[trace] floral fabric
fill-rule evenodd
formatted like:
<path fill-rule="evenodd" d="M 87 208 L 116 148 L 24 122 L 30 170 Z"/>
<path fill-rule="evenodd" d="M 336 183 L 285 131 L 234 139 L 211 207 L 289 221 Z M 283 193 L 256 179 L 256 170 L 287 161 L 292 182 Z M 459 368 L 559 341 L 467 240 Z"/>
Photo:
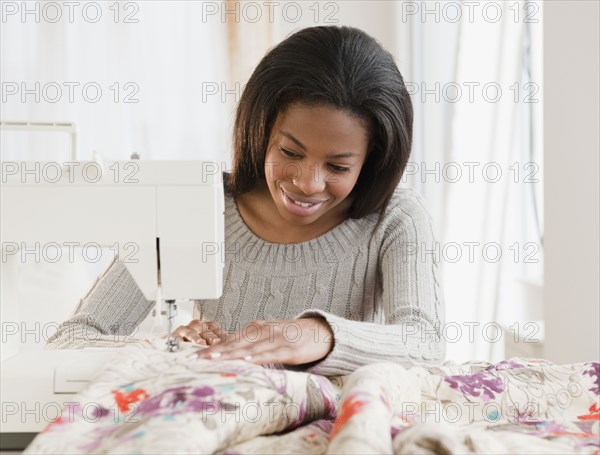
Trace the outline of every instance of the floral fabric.
<path fill-rule="evenodd" d="M 202 360 L 196 356 L 197 347 L 188 346 L 176 353 L 164 352 L 162 343 L 146 341 L 143 345 L 124 348 L 117 360 L 109 364 L 45 430 L 36 437 L 24 453 L 219 453 L 223 454 L 330 453 L 574 453 L 599 454 L 600 363 L 558 365 L 542 360 L 512 359 L 495 364 L 470 362 L 462 365 L 448 364 L 438 367 L 424 366 L 409 362 L 403 364 L 379 363 L 362 367 L 350 375 L 330 378 L 300 372 L 271 369 L 241 361 Z"/>

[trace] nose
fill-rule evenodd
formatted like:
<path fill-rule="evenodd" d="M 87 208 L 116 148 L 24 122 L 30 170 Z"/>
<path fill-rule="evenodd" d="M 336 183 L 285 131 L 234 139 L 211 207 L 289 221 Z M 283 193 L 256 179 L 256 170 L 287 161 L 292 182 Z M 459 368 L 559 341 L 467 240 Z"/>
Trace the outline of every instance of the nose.
<path fill-rule="evenodd" d="M 313 164 L 309 165 L 301 166 L 295 176 L 292 180 L 293 184 L 305 194 L 308 195 L 317 194 L 323 192 L 326 186 L 325 177 L 318 164 Z"/>

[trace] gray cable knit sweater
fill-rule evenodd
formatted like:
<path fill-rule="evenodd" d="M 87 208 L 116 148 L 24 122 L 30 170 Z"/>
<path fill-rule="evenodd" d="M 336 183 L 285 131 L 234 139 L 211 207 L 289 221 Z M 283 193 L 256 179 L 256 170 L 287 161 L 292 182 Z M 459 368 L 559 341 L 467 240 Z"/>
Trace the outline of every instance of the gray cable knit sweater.
<path fill-rule="evenodd" d="M 347 219 L 325 234 L 309 241 L 293 244 L 276 244 L 267 242 L 254 235 L 245 224 L 232 197 L 225 195 L 225 261 L 223 294 L 220 299 L 199 301 L 194 310 L 194 317 L 218 321 L 227 332 L 238 330 L 252 320 L 281 320 L 305 317 L 321 317 L 327 320 L 334 332 L 334 348 L 326 358 L 318 362 L 297 368 L 324 375 L 348 374 L 363 365 L 379 361 L 399 362 L 408 359 L 430 363 L 442 362 L 445 351 L 444 341 L 440 334 L 444 318 L 444 309 L 438 267 L 432 253 L 435 242 L 430 219 L 421 197 L 413 190 L 397 189 L 380 224 L 375 213 L 360 219 Z M 131 333 L 151 309 L 151 304 L 145 299 L 122 263 L 115 261 L 80 303 L 73 316 L 60 327 L 55 337 L 48 342 L 51 348 L 83 346 L 76 340 L 114 341 L 114 335 Z M 90 330 L 98 335 L 90 336 Z"/>

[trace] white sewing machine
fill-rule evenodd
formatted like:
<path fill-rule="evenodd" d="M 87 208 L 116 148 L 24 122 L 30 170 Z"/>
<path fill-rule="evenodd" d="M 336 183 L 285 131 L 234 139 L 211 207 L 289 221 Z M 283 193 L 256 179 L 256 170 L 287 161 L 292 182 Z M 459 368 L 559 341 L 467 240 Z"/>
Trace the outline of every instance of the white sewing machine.
<path fill-rule="evenodd" d="M 118 253 L 147 299 L 157 302 L 159 318 L 162 300 L 217 299 L 222 293 L 223 261 L 221 251 L 224 240 L 224 202 L 222 176 L 214 172 L 214 163 L 198 161 L 154 161 L 133 160 L 104 162 L 3 162 L 0 195 L 0 233 L 2 245 L 2 266 L 19 259 L 21 254 L 35 255 L 35 248 L 95 245 L 107 247 Z M 80 350 L 40 350 L 15 354 L 1 362 L 1 386 L 3 449 L 16 446 L 12 438 L 41 431 L 64 404 L 70 401 L 118 350 L 92 348 Z M 168 305 L 170 324 L 175 305 Z M 3 300 L 0 304 L 4 310 L 12 303 Z M 166 349 L 177 348 L 170 338 Z M 170 335 L 172 328 L 169 323 L 164 333 Z"/>

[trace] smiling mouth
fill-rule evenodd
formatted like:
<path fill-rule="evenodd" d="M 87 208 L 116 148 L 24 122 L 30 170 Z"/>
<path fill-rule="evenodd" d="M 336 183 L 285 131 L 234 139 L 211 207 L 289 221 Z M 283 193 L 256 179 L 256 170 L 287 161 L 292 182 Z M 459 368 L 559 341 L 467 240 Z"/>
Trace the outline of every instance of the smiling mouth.
<path fill-rule="evenodd" d="M 306 203 L 304 203 L 297 201 L 293 201 L 295 204 L 305 208 L 310 207 L 315 204 Z"/>
<path fill-rule="evenodd" d="M 325 201 L 321 200 L 322 201 L 309 202 L 295 199 L 286 192 L 281 187 L 281 192 L 285 202 L 289 210 L 298 215 L 310 215 L 316 211 L 322 206 Z"/>
<path fill-rule="evenodd" d="M 297 205 L 305 208 L 320 204 L 327 201 L 322 200 L 311 202 L 296 199 L 288 193 L 282 188 L 282 194 L 289 199 L 289 200 Z"/>

